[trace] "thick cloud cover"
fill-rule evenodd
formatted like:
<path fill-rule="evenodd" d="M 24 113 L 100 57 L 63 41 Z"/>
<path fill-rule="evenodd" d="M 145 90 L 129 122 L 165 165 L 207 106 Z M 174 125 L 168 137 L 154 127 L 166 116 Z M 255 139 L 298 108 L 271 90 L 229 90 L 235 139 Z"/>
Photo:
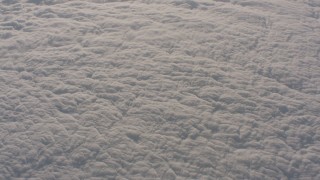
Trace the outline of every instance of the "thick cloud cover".
<path fill-rule="evenodd" d="M 25 179 L 64 179 L 68 180 L 91 179 L 242 179 L 320 179 L 320 4 L 317 0 L 123 0 L 2 0 L 0 10 L 0 179 L 18 180 Z"/>

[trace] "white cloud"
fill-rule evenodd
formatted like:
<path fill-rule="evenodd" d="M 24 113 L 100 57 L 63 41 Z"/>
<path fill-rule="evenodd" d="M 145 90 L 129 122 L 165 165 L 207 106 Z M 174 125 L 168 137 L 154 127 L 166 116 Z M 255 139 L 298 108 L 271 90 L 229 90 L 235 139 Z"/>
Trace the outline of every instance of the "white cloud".
<path fill-rule="evenodd" d="M 319 152 L 320 134 L 319 118 L 320 96 L 319 42 L 320 25 L 319 18 L 320 6 L 316 0 L 304 1 L 212 0 L 104 0 L 86 1 L 64 0 L 3 0 L 0 5 L 0 179 L 197 179 L 318 179 L 320 168 Z"/>

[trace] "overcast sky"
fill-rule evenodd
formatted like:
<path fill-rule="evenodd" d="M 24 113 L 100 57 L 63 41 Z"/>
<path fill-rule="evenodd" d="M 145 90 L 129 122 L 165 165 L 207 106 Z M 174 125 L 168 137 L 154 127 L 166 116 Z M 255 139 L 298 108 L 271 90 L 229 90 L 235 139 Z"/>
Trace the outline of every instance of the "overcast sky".
<path fill-rule="evenodd" d="M 320 180 L 320 0 L 314 0 L 17 0 L 3 0 L 0 4 L 0 180 L 49 180 L 60 179 L 64 180 L 147 179 L 181 180 L 188 179 L 219 179 L 223 180 L 240 179 Z"/>

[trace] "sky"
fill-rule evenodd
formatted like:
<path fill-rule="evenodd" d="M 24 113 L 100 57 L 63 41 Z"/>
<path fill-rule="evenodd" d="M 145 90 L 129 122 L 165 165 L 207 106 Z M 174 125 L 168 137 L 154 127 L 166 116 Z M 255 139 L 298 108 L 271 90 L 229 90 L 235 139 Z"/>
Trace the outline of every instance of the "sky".
<path fill-rule="evenodd" d="M 316 180 L 320 178 L 320 1 L 316 0 L 2 0 L 0 4 L 0 180 L 52 180 L 56 179 L 69 180 L 137 179 L 175 180 L 192 179 L 219 179 L 223 180 L 246 179 Z"/>

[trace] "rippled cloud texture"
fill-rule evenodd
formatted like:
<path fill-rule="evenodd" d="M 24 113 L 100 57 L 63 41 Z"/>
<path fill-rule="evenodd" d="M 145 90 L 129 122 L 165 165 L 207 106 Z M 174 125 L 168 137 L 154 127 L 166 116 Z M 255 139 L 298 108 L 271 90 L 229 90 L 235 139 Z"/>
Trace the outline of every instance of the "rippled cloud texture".
<path fill-rule="evenodd" d="M 8 180 L 37 179 L 93 180 L 112 179 L 162 179 L 167 180 L 182 179 L 306 179 L 320 179 L 320 1 L 315 0 L 122 0 L 2 0 L 0 6 L 0 179 Z"/>

